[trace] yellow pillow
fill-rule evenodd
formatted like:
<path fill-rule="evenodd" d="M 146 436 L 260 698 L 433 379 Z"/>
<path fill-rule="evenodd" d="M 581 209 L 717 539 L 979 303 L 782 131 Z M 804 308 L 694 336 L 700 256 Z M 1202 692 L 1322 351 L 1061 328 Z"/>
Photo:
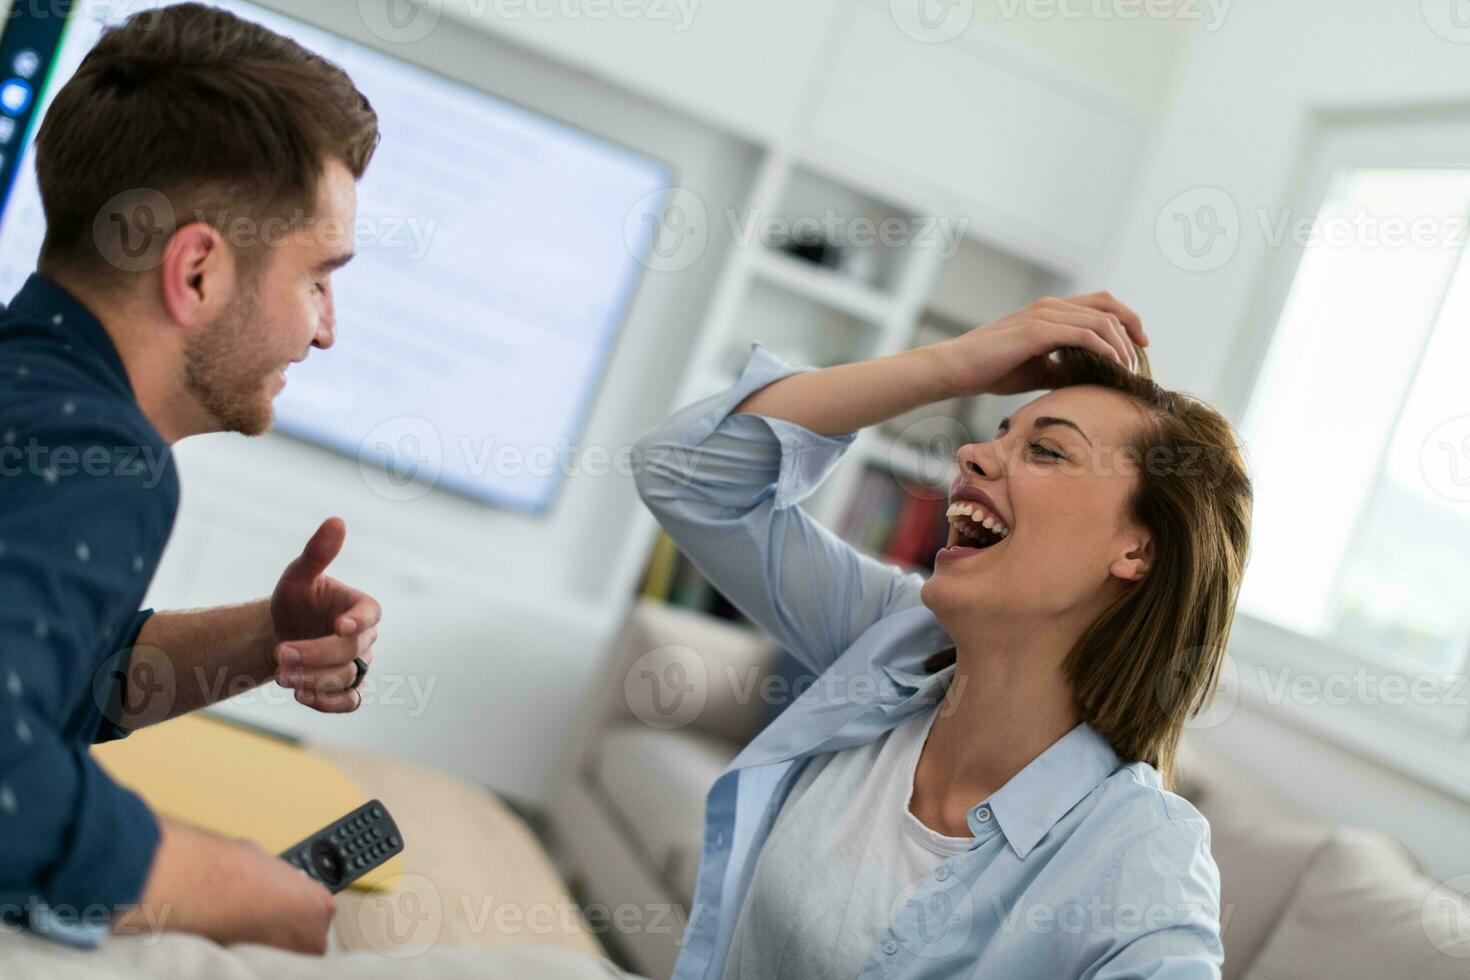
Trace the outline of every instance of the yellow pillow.
<path fill-rule="evenodd" d="M 93 747 L 94 757 L 116 781 L 138 793 L 157 812 L 224 835 L 252 839 L 272 853 L 279 853 L 368 801 L 360 789 L 325 758 L 284 738 L 277 737 L 216 717 L 197 713 L 137 731 L 125 739 Z M 399 854 L 352 885 L 354 889 L 369 890 L 401 872 Z"/>

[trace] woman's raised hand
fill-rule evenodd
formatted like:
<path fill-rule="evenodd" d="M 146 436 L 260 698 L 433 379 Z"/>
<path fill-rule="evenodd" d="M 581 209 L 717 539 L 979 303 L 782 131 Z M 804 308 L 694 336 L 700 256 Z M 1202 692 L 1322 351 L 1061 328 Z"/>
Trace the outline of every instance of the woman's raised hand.
<path fill-rule="evenodd" d="M 999 320 L 937 345 L 944 352 L 941 362 L 949 373 L 948 388 L 962 394 L 1013 394 L 1050 387 L 1051 369 L 1049 354 L 1062 347 L 1086 348 L 1137 371 L 1139 360 L 1133 345 L 1147 346 L 1149 342 L 1137 314 L 1105 291 L 1067 298 L 1044 297 Z"/>

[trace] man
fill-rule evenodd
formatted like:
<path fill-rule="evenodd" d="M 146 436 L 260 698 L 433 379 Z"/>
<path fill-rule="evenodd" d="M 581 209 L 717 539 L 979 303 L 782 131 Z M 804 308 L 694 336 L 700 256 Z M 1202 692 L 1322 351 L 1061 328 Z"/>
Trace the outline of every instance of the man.
<path fill-rule="evenodd" d="M 378 145 L 377 114 L 343 71 L 288 40 L 216 9 L 190 4 L 138 15 L 106 34 L 51 106 L 37 139 L 37 169 L 48 225 L 38 269 L 0 320 L 0 791 L 0 901 L 11 924 L 74 942 L 93 943 L 108 926 L 155 924 L 225 943 L 254 942 L 307 953 L 324 953 L 333 909 L 331 893 L 270 853 L 153 814 L 136 796 L 113 783 L 89 756 L 88 745 L 203 707 L 215 698 L 275 679 L 317 712 L 356 711 L 380 616 L 378 602 L 325 574 L 344 543 L 344 522 L 328 519 L 285 570 L 270 599 L 192 614 L 137 613 L 174 521 L 180 492 L 168 448 L 181 439 L 208 432 L 264 433 L 288 366 L 335 342 L 331 274 L 350 260 L 356 186 Z"/>
<path fill-rule="evenodd" d="M 169 446 L 205 432 L 264 433 L 289 365 L 335 342 L 331 274 L 350 259 L 356 188 L 378 144 L 377 115 L 344 72 L 286 38 L 199 3 L 140 13 L 104 36 L 54 102 L 38 135 L 37 172 L 48 224 L 38 270 L 0 318 L 0 850 L 0 977 L 96 976 L 305 978 L 323 976 L 325 952 L 334 908 L 331 894 L 285 862 L 255 846 L 157 816 L 92 762 L 87 748 L 273 679 L 317 712 L 354 712 L 362 703 L 356 686 L 370 666 L 380 610 L 376 600 L 325 575 L 346 537 L 341 520 L 327 520 L 286 568 L 270 598 L 231 608 L 179 614 L 136 612 L 159 561 L 180 499 Z M 558 948 L 434 950 L 414 961 L 414 975 L 482 980 L 624 977 L 611 964 Z M 342 958 L 342 975 L 361 980 L 407 976 L 400 960 L 357 954 Z"/>

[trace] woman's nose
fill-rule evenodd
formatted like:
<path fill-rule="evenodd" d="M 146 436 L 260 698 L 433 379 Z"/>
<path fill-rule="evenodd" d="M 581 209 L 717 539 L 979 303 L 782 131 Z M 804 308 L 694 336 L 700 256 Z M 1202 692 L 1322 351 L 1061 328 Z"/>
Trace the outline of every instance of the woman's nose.
<path fill-rule="evenodd" d="M 999 472 L 998 457 L 993 441 L 987 443 L 970 443 L 960 447 L 957 453 L 957 462 L 964 477 L 994 478 Z"/>

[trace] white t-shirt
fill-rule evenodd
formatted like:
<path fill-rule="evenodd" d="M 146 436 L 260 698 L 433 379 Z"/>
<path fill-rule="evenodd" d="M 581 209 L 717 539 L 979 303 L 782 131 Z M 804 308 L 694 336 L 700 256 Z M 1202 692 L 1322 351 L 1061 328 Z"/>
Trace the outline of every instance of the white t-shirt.
<path fill-rule="evenodd" d="M 941 862 L 970 848 L 973 838 L 949 838 L 926 827 L 909 810 L 916 766 L 938 707 L 908 720 L 875 742 L 812 759 L 781 809 L 761 853 L 736 928 L 723 980 L 853 980 L 861 973 L 878 942 L 904 904 Z"/>

